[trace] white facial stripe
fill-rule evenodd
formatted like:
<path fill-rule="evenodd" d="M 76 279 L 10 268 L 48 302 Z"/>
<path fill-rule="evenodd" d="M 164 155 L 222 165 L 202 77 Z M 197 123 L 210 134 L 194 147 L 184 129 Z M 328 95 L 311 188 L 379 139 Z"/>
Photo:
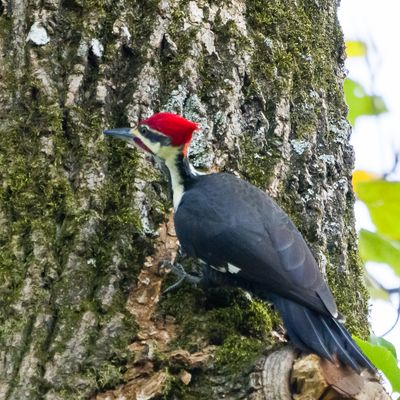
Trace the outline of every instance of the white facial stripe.
<path fill-rule="evenodd" d="M 241 270 L 241 269 L 237 267 L 232 264 L 228 263 L 228 271 L 233 274 L 236 274 L 240 272 Z"/>
<path fill-rule="evenodd" d="M 146 146 L 155 154 L 157 154 L 160 149 L 161 146 L 159 142 L 153 142 L 146 138 L 142 135 L 140 133 L 138 130 L 135 130 L 134 135 L 135 136 L 141 140 L 145 146 Z"/>
<path fill-rule="evenodd" d="M 139 131 L 135 129 L 134 135 L 142 141 L 144 145 L 148 147 L 153 153 L 164 160 L 170 172 L 171 177 L 171 181 L 173 196 L 173 200 L 174 210 L 176 210 L 179 204 L 184 193 L 184 188 L 182 180 L 176 165 L 176 159 L 179 152 L 181 151 L 179 147 L 171 146 L 163 146 L 158 142 L 153 142 L 141 135 Z"/>
<path fill-rule="evenodd" d="M 144 145 L 148 147 L 153 153 L 155 155 L 159 157 L 165 161 L 165 163 L 169 170 L 171 178 L 171 183 L 173 195 L 173 202 L 174 210 L 176 211 L 179 205 L 184 194 L 184 187 L 182 179 L 176 164 L 178 155 L 182 151 L 181 147 L 161 145 L 161 142 L 153 142 L 147 138 L 142 135 L 138 130 L 134 130 L 134 135 L 142 141 Z M 190 163 L 189 167 L 193 175 L 199 175 L 200 173 L 194 169 Z M 224 271 L 219 272 L 227 272 L 225 268 Z"/>
<path fill-rule="evenodd" d="M 178 155 L 180 151 L 181 151 L 179 147 L 173 146 L 162 146 L 157 153 L 157 157 L 158 156 L 166 161 L 172 161 L 175 163 Z"/>
<path fill-rule="evenodd" d="M 171 179 L 171 183 L 173 195 L 173 202 L 174 210 L 176 211 L 179 205 L 181 200 L 184 193 L 184 187 L 182 179 L 176 164 L 176 159 L 180 149 L 176 147 L 170 146 L 163 146 L 157 155 L 165 160 L 165 163 L 169 170 Z"/>

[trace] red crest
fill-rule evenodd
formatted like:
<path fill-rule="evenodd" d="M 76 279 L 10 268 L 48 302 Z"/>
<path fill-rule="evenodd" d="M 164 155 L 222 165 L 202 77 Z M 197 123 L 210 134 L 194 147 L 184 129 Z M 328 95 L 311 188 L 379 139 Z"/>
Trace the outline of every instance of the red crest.
<path fill-rule="evenodd" d="M 150 128 L 163 134 L 170 137 L 172 145 L 177 146 L 184 145 L 189 143 L 192 137 L 193 132 L 198 128 L 198 124 L 190 121 L 176 114 L 171 113 L 167 112 L 161 112 L 155 114 L 148 118 L 144 120 L 140 121 L 139 125 L 145 124 Z"/>

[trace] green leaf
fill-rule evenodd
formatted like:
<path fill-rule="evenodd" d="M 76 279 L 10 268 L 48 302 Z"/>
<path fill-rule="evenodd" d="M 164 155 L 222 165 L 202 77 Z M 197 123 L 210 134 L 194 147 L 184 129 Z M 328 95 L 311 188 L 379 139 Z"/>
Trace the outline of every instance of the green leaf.
<path fill-rule="evenodd" d="M 392 386 L 392 390 L 396 392 L 400 392 L 400 370 L 397 364 L 397 361 L 391 352 L 386 347 L 379 345 L 370 343 L 353 336 L 353 337 L 357 344 L 374 365 L 383 373 Z"/>
<path fill-rule="evenodd" d="M 372 232 L 362 229 L 359 235 L 359 249 L 361 257 L 365 261 L 373 261 L 390 265 L 396 274 L 400 276 L 400 242 L 398 241 L 390 240 L 381 234 Z"/>
<path fill-rule="evenodd" d="M 380 96 L 372 95 L 368 95 L 361 84 L 355 81 L 350 79 L 346 79 L 344 83 L 344 90 L 346 101 L 349 107 L 348 118 L 353 127 L 357 118 L 364 115 L 378 115 L 387 111 L 387 108 L 383 100 Z"/>
<path fill-rule="evenodd" d="M 346 41 L 346 52 L 348 57 L 362 57 L 366 55 L 367 53 L 367 46 L 364 42 L 360 41 Z"/>
<path fill-rule="evenodd" d="M 376 181 L 362 182 L 357 183 L 356 193 L 360 200 L 366 204 L 369 210 L 372 219 L 377 228 L 378 232 L 381 233 L 390 239 L 400 240 L 400 182 L 393 182 L 381 180 L 374 180 Z"/>
<path fill-rule="evenodd" d="M 383 338 L 384 337 L 371 336 L 369 340 L 369 342 L 375 345 L 379 345 L 384 347 L 388 349 L 393 355 L 395 359 L 397 359 L 397 355 L 395 347 L 392 343 Z"/>

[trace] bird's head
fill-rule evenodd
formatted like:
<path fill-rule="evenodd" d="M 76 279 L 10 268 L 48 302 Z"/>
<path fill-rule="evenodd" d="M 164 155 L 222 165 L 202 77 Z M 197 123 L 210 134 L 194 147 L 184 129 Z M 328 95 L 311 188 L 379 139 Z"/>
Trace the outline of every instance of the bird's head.
<path fill-rule="evenodd" d="M 133 143 L 146 152 L 157 156 L 165 160 L 176 155 L 177 152 L 181 152 L 186 156 L 187 149 L 191 140 L 193 132 L 198 128 L 197 124 L 175 114 L 166 112 L 161 112 L 155 114 L 148 118 L 139 122 L 137 128 L 121 128 L 105 130 L 104 134 L 116 137 Z"/>

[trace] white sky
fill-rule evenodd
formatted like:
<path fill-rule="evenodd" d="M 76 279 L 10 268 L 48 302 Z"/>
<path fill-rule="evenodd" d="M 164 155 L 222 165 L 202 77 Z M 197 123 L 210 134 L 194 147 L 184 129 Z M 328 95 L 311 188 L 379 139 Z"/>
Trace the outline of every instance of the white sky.
<path fill-rule="evenodd" d="M 362 117 L 358 119 L 352 136 L 352 143 L 355 149 L 356 159 L 356 169 L 362 169 L 380 173 L 388 172 L 394 164 L 394 151 L 400 151 L 400 51 L 399 47 L 400 29 L 400 2 L 393 0 L 342 0 L 339 12 L 339 16 L 346 40 L 359 40 L 367 43 L 368 49 L 367 60 L 360 58 L 348 59 L 346 64 L 349 71 L 349 77 L 361 83 L 369 94 L 374 94 L 382 96 L 390 112 L 377 117 Z M 398 305 L 398 296 L 392 296 L 393 304 L 382 301 L 373 301 L 371 311 L 372 330 L 377 336 L 381 335 L 392 326 L 396 318 L 396 309 Z M 370 263 L 367 270 L 386 287 L 400 286 L 400 279 L 386 266 L 374 263 Z M 357 227 L 373 230 L 367 209 L 363 204 L 356 204 Z M 384 337 L 396 345 L 398 356 L 400 352 L 400 322 L 391 333 Z M 400 168 L 394 173 L 392 179 L 400 180 Z M 395 216 L 400 220 L 400 216 Z"/>
<path fill-rule="evenodd" d="M 390 170 L 393 165 L 393 157 L 394 149 L 400 150 L 400 53 L 399 49 L 400 27 L 399 17 L 400 13 L 400 2 L 393 0 L 382 0 L 378 2 L 370 0 L 342 0 L 339 10 L 339 16 L 346 40 L 360 40 L 366 42 L 368 46 L 367 62 L 364 58 L 354 58 L 348 59 L 346 64 L 349 71 L 349 77 L 361 82 L 366 90 L 382 96 L 389 110 L 387 114 L 382 114 L 379 118 L 371 117 L 363 117 L 357 120 L 352 139 L 356 152 L 357 168 L 384 172 Z M 399 170 L 396 178 L 400 179 Z"/>

